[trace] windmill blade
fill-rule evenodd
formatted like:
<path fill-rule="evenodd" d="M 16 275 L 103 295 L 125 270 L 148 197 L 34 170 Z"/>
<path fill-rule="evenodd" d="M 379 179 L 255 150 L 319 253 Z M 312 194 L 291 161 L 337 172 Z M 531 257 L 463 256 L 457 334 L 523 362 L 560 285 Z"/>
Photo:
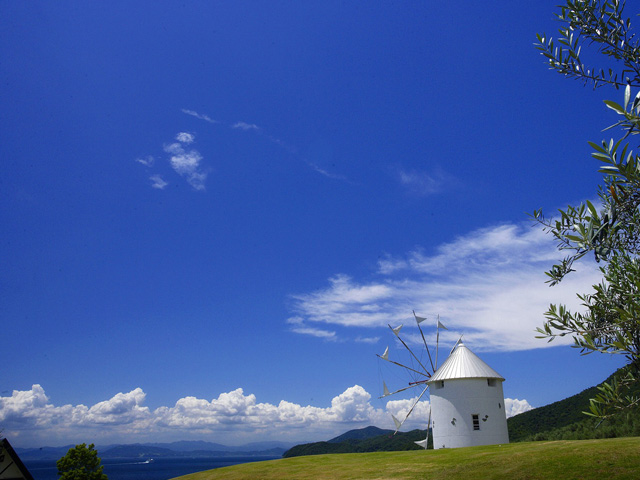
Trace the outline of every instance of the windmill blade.
<path fill-rule="evenodd" d="M 430 378 L 431 375 L 427 372 L 422 372 L 400 363 L 389 359 L 384 357 L 384 354 L 383 356 L 376 354 L 378 357 L 390 363 L 394 364 L 411 371 L 415 373 L 419 374 L 425 377 Z"/>
<path fill-rule="evenodd" d="M 429 370 L 427 369 L 413 352 L 407 344 L 402 340 L 396 332 L 396 335 L 398 339 L 409 352 L 418 363 L 424 370 L 425 371 L 427 376 L 430 376 Z M 390 327 L 394 332 L 395 334 L 395 330 L 389 325 L 389 329 Z M 403 326 L 401 326 L 397 328 L 401 328 Z"/>
<path fill-rule="evenodd" d="M 396 425 L 396 431 L 394 432 L 394 436 L 398 432 L 400 428 L 405 422 L 408 418 L 417 404 L 428 389 L 430 387 L 427 385 L 422 392 L 418 397 L 409 410 L 404 419 L 400 422 L 392 415 L 393 420 L 394 418 L 394 422 Z"/>
<path fill-rule="evenodd" d="M 388 346 L 387 346 L 384 352 L 380 358 L 381 358 L 388 361 L 388 350 L 389 350 Z"/>
<path fill-rule="evenodd" d="M 415 441 L 416 444 L 422 447 L 426 450 L 427 448 L 429 436 L 429 430 L 431 422 L 431 406 L 430 404 L 429 410 L 429 414 L 427 426 L 426 438 L 423 440 L 419 441 Z"/>
<path fill-rule="evenodd" d="M 384 390 L 384 388 L 387 388 L 383 380 L 383 390 L 384 392 L 383 396 L 377 398 L 383 398 L 387 396 L 395 395 L 396 394 L 416 387 L 419 383 L 417 384 L 412 384 L 406 387 L 404 387 L 395 391 L 391 392 L 387 391 L 389 390 Z"/>
<path fill-rule="evenodd" d="M 400 332 L 403 327 L 403 324 L 400 325 L 394 328 L 389 325 L 388 325 L 389 327 L 393 332 L 396 336 L 398 336 Z"/>
<path fill-rule="evenodd" d="M 425 441 L 428 442 L 430 427 L 431 429 L 431 416 L 432 414 L 431 403 L 430 401 L 429 410 L 429 414 L 427 428 L 427 435 Z M 425 450 L 427 447 L 425 443 L 425 445 Z"/>
<path fill-rule="evenodd" d="M 439 314 L 437 317 L 437 329 L 436 348 L 436 353 L 435 370 L 437 370 L 438 366 L 438 361 L 439 341 L 439 331 L 441 323 L 440 324 L 439 318 Z"/>
<path fill-rule="evenodd" d="M 417 320 L 423 317 L 417 317 L 414 311 L 414 316 L 416 316 L 417 325 L 421 334 L 430 362 L 433 371 L 435 372 L 435 370 L 431 355 L 430 356 L 430 351 L 428 346 L 422 329 L 420 325 L 421 322 Z"/>

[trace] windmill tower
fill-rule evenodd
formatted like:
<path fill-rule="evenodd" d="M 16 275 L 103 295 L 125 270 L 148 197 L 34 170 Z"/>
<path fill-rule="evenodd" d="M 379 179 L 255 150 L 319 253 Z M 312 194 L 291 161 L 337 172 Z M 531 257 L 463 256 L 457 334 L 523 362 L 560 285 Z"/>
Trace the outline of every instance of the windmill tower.
<path fill-rule="evenodd" d="M 462 343 L 458 343 L 448 358 L 426 382 L 429 386 L 432 415 L 433 441 L 434 449 L 509 443 L 502 383 L 505 379 L 483 361 Z"/>

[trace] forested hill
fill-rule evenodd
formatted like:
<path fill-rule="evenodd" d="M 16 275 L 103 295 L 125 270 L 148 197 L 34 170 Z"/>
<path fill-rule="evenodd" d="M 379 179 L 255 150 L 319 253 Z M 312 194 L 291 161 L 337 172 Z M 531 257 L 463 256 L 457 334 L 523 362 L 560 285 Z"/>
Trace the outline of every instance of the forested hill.
<path fill-rule="evenodd" d="M 421 448 L 413 442 L 423 440 L 426 436 L 426 430 L 415 430 L 408 432 L 399 432 L 393 436 L 393 430 L 385 430 L 372 426 L 366 428 L 353 430 L 327 441 L 304 444 L 295 446 L 283 454 L 283 458 L 307 455 L 315 455 L 329 453 L 350 453 L 367 452 L 417 450 Z M 432 448 L 431 434 L 429 440 L 429 447 Z"/>
<path fill-rule="evenodd" d="M 577 394 L 567 398 L 542 407 L 539 407 L 507 419 L 510 441 L 513 442 L 522 441 L 535 434 L 567 426 L 584 420 L 588 418 L 583 412 L 588 411 L 589 405 L 589 399 L 594 397 L 598 392 L 597 387 L 593 386 Z"/>
<path fill-rule="evenodd" d="M 598 387 L 594 386 L 566 399 L 528 411 L 508 419 L 508 429 L 511 442 L 538 440 L 569 440 L 595 438 L 605 438 L 640 435 L 640 409 L 628 410 L 602 422 L 583 413 L 589 410 L 589 400 L 598 394 Z M 631 393 L 636 395 L 640 394 L 640 384 Z M 622 368 L 609 377 L 605 382 L 609 382 L 613 376 L 618 375 Z"/>

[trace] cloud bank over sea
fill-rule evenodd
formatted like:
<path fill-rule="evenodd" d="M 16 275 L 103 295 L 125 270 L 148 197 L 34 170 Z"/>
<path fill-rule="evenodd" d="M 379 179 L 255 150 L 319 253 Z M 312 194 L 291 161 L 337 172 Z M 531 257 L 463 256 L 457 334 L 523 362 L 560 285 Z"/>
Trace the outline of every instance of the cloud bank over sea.
<path fill-rule="evenodd" d="M 29 390 L 14 390 L 10 396 L 0 397 L 0 422 L 4 434 L 17 447 L 58 446 L 75 443 L 127 443 L 200 439 L 231 445 L 238 445 L 259 440 L 302 441 L 327 440 L 348 430 L 373 425 L 383 428 L 393 428 L 392 415 L 402 419 L 416 399 L 389 400 L 382 408 L 373 407 L 370 393 L 360 386 L 354 385 L 332 399 L 329 407 L 305 406 L 282 400 L 276 405 L 259 402 L 254 394 L 245 394 L 242 388 L 223 393 L 210 400 L 189 396 L 181 398 L 172 406 L 162 406 L 153 410 L 145 406 L 146 395 L 141 388 L 117 394 L 92 406 L 80 405 L 54 405 L 42 386 L 36 384 Z M 420 401 L 402 430 L 425 428 L 429 410 L 429 401 Z M 512 416 L 532 408 L 526 400 L 504 399 L 507 415 Z"/>

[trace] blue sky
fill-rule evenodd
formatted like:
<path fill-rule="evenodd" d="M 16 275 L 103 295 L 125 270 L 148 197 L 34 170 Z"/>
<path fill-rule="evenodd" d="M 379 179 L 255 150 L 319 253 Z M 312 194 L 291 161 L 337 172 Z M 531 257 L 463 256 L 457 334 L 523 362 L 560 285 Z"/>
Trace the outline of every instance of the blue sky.
<path fill-rule="evenodd" d="M 605 379 L 623 361 L 605 356 L 580 357 L 577 351 L 533 338 L 549 302 L 577 305 L 574 294 L 597 281 L 597 265 L 587 262 L 560 287 L 547 288 L 543 272 L 559 257 L 552 240 L 533 227 L 526 214 L 542 206 L 547 211 L 594 196 L 599 174 L 587 143 L 605 138 L 601 130 L 614 121 L 601 100 L 618 98 L 619 92 L 593 89 L 550 72 L 533 46 L 536 32 L 555 33 L 555 2 L 337 2 L 113 2 L 87 5 L 74 2 L 0 3 L 1 159 L 0 317 L 5 340 L 0 351 L 0 429 L 18 446 L 201 439 L 230 444 L 267 439 L 296 441 L 324 439 L 369 424 L 391 428 L 390 414 L 405 410 L 411 395 L 390 403 L 379 399 L 383 381 L 403 382 L 374 357 L 394 342 L 386 324 L 406 323 L 409 338 L 416 340 L 411 311 L 441 321 L 451 329 L 440 338 L 446 353 L 461 333 L 467 345 L 507 379 L 504 389 L 513 413 L 567 397 Z M 415 427 L 427 421 L 416 414 Z"/>

